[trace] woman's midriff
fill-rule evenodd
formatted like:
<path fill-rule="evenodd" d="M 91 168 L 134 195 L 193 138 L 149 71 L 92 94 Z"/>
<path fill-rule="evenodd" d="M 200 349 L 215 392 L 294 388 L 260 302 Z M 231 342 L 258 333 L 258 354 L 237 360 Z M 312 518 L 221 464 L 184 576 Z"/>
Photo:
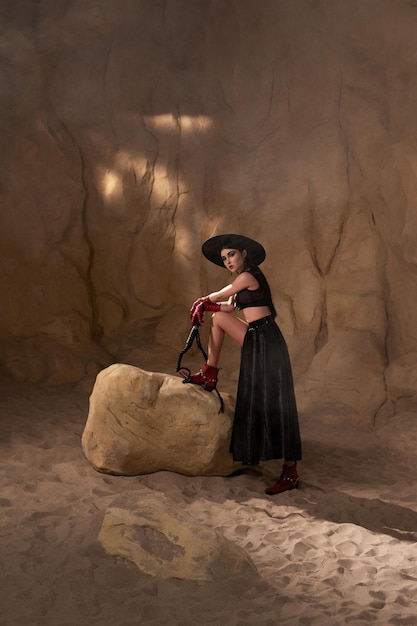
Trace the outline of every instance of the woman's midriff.
<path fill-rule="evenodd" d="M 262 318 L 272 315 L 270 309 L 266 306 L 261 307 L 248 307 L 243 310 L 243 314 L 246 322 L 250 323 Z"/>

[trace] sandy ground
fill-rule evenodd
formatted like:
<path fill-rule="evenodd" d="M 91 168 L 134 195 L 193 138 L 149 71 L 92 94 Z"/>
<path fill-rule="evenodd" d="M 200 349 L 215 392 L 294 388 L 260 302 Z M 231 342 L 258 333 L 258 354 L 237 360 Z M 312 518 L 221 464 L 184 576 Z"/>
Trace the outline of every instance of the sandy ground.
<path fill-rule="evenodd" d="M 291 625 L 337 626 L 344 624 L 417 625 L 417 415 L 401 415 L 389 425 L 374 432 L 311 423 L 307 418 L 302 419 L 304 458 L 300 467 L 302 488 L 273 498 L 264 496 L 263 490 L 279 472 L 280 462 L 268 462 L 262 468 L 226 478 L 186 477 L 166 472 L 138 477 L 114 477 L 96 473 L 83 456 L 80 441 L 88 411 L 88 393 L 69 386 L 48 388 L 24 384 L 7 384 L 1 388 L 0 499 L 0 626 L 168 625 L 196 626 L 201 624 L 242 626 Z M 247 550 L 259 572 L 204 585 L 176 579 L 162 580 L 144 574 L 132 564 L 107 555 L 97 540 L 106 507 L 123 491 L 134 491 L 142 484 L 175 500 L 199 521 L 222 532 L 227 538 Z"/>

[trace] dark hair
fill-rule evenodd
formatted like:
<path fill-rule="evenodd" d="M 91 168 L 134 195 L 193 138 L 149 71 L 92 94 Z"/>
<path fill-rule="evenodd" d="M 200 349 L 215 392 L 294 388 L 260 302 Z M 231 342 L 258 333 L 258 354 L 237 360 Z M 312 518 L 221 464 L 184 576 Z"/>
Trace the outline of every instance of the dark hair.
<path fill-rule="evenodd" d="M 220 253 L 221 255 L 221 251 L 225 249 L 236 249 L 240 251 L 241 253 L 245 249 L 241 242 L 236 241 L 232 238 L 231 238 L 224 241 L 221 246 Z"/>
<path fill-rule="evenodd" d="M 220 253 L 220 257 L 222 250 L 227 249 L 233 249 L 238 250 L 241 254 L 246 250 L 246 256 L 244 260 L 244 266 L 245 270 L 253 266 L 257 267 L 251 258 L 250 253 L 241 242 L 234 241 L 233 239 L 225 240 L 225 243 L 221 246 Z"/>

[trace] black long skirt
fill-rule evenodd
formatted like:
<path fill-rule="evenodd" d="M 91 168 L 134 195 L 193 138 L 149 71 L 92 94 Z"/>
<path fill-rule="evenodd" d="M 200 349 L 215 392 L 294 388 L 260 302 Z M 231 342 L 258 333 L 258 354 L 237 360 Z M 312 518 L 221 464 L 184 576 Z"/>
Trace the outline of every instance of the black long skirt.
<path fill-rule="evenodd" d="M 290 461 L 297 461 L 301 459 L 301 444 L 297 409 L 290 361 L 287 346 L 279 328 L 271 316 L 249 323 L 242 348 L 240 371 L 232 435 L 230 450 L 234 460 L 247 465 L 256 465 L 262 460 L 285 458 Z"/>

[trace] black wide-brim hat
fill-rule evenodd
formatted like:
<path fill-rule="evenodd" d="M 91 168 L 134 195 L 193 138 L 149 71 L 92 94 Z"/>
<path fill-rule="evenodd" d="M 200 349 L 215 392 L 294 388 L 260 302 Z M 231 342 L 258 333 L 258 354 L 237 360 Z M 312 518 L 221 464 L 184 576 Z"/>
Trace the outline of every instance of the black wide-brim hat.
<path fill-rule="evenodd" d="M 241 235 L 233 234 L 225 234 L 212 237 L 205 242 L 202 247 L 203 255 L 210 261 L 224 268 L 224 264 L 221 258 L 221 251 L 226 248 L 244 250 L 246 250 L 248 255 L 248 260 L 255 265 L 260 265 L 265 259 L 266 253 L 262 245 L 250 238 Z"/>

